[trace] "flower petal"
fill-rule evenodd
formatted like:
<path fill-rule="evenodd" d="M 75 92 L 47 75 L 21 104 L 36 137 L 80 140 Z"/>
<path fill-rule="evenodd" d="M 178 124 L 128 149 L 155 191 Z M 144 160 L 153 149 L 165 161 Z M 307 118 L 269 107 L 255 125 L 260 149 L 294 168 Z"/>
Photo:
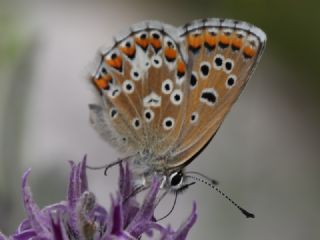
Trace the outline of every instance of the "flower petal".
<path fill-rule="evenodd" d="M 175 234 L 173 234 L 173 238 L 171 239 L 178 240 L 182 240 L 186 239 L 186 237 L 191 228 L 194 224 L 195 223 L 197 218 L 196 208 L 196 204 L 194 201 L 193 206 L 192 212 L 191 214 L 186 221 L 186 222 L 181 225 Z"/>
<path fill-rule="evenodd" d="M 29 169 L 23 174 L 22 181 L 22 188 L 24 207 L 31 225 L 34 230 L 37 234 L 38 235 L 44 237 L 44 238 L 50 236 L 50 234 L 48 230 L 49 226 L 48 219 L 47 220 L 45 215 L 44 217 L 41 213 L 39 208 L 34 201 L 29 187 L 27 185 L 27 178 L 30 173 L 31 169 Z"/>
<path fill-rule="evenodd" d="M 0 232 L 0 240 L 8 240 L 8 239 L 5 235 Z"/>
<path fill-rule="evenodd" d="M 158 178 L 154 177 L 152 182 L 151 187 L 146 197 L 145 198 L 143 203 L 136 215 L 127 228 L 127 231 L 133 236 L 137 238 L 138 237 L 144 232 L 148 229 L 146 223 L 151 220 L 152 217 L 154 212 L 155 206 L 155 202 L 160 186 L 160 182 Z"/>
<path fill-rule="evenodd" d="M 65 228 L 65 224 L 63 223 L 61 215 L 62 215 L 62 213 L 58 211 L 55 215 L 56 216 L 51 215 L 52 232 L 53 238 L 53 239 L 58 240 L 67 240 L 69 239 Z"/>

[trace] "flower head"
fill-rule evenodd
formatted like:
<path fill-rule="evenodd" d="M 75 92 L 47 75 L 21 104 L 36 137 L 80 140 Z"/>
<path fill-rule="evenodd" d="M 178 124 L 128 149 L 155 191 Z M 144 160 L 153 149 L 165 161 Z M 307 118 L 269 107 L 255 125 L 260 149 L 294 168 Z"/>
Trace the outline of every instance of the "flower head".
<path fill-rule="evenodd" d="M 159 223 L 155 221 L 154 212 L 160 187 L 160 181 L 156 178 L 154 178 L 148 193 L 141 204 L 137 201 L 132 179 L 132 174 L 127 163 L 124 167 L 121 163 L 120 165 L 119 192 L 115 195 L 111 196 L 111 209 L 108 211 L 96 201 L 95 195 L 89 191 L 86 173 L 86 156 L 78 165 L 71 161 L 71 170 L 67 195 L 67 199 L 58 203 L 40 209 L 34 201 L 30 189 L 27 184 L 27 180 L 30 170 L 27 170 L 22 177 L 22 183 L 23 201 L 27 217 L 19 226 L 15 233 L 10 236 L 9 239 L 18 240 L 37 239 L 45 240 L 54 239 L 64 240 L 73 239 L 110 240 L 116 239 L 127 240 L 139 239 L 144 233 L 151 238 L 155 230 L 160 232 L 160 239 L 165 240 L 180 240 L 185 239 L 189 231 L 197 219 L 195 203 L 191 214 L 185 222 L 176 231 L 172 230 L 170 226 L 164 227 Z M 0 240 L 4 240 L 8 238 L 0 232 Z"/>

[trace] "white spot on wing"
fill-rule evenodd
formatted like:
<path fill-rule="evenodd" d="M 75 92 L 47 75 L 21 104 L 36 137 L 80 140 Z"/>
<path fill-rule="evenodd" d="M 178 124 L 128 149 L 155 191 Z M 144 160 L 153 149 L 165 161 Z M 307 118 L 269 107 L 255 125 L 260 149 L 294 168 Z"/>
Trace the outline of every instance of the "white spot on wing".
<path fill-rule="evenodd" d="M 149 123 L 150 122 L 154 119 L 154 112 L 150 109 L 146 109 L 144 112 L 144 117 L 145 121 Z"/>
<path fill-rule="evenodd" d="M 163 93 L 166 94 L 170 94 L 172 92 L 173 88 L 173 81 L 170 79 L 166 79 L 166 80 L 162 82 L 162 88 L 161 88 Z"/>
<path fill-rule="evenodd" d="M 180 77 L 176 76 L 176 81 L 175 81 L 177 85 L 181 86 L 182 84 L 185 80 L 186 79 L 186 75 L 182 76 L 184 77 Z"/>
<path fill-rule="evenodd" d="M 191 122 L 193 124 L 197 122 L 199 118 L 199 116 L 198 112 L 193 112 L 191 115 L 190 123 Z"/>
<path fill-rule="evenodd" d="M 108 92 L 107 93 L 108 97 L 110 97 L 112 99 L 118 97 L 121 92 L 121 87 L 116 85 L 110 85 L 110 89 L 106 91 Z"/>
<path fill-rule="evenodd" d="M 117 117 L 118 113 L 117 109 L 113 107 L 111 109 L 110 107 L 109 114 L 110 118 L 113 119 Z"/>
<path fill-rule="evenodd" d="M 208 32 L 214 35 L 217 35 L 218 33 L 218 29 L 214 27 L 209 27 L 207 30 Z"/>
<path fill-rule="evenodd" d="M 150 93 L 150 94 L 144 97 L 143 102 L 144 107 L 160 107 L 161 105 L 161 96 L 160 96 L 153 92 Z"/>
<path fill-rule="evenodd" d="M 247 35 L 245 31 L 241 30 L 237 30 L 239 31 L 236 31 L 236 35 L 241 38 L 247 37 L 245 36 Z"/>
<path fill-rule="evenodd" d="M 208 77 L 210 73 L 211 67 L 210 63 L 206 61 L 202 61 L 204 62 L 201 62 L 199 71 L 200 73 L 200 77 L 203 79 Z M 209 70 L 206 72 L 204 71 Z M 207 69 L 204 69 L 205 68 Z"/>
<path fill-rule="evenodd" d="M 165 46 L 166 47 L 170 47 L 174 49 L 176 49 L 176 45 L 174 40 L 170 37 L 169 36 L 165 36 L 164 40 Z"/>
<path fill-rule="evenodd" d="M 135 86 L 132 80 L 125 80 L 122 85 L 122 88 L 124 92 L 130 94 L 134 92 L 135 88 Z"/>
<path fill-rule="evenodd" d="M 247 38 L 247 40 L 254 49 L 255 49 L 259 46 L 259 42 L 256 36 L 252 35 L 249 35 Z"/>
<path fill-rule="evenodd" d="M 216 70 L 220 70 L 222 69 L 224 60 L 224 56 L 220 54 L 216 54 L 216 56 L 214 58 L 213 62 L 213 66 Z M 218 59 L 221 59 L 221 65 L 218 65 L 216 61 L 220 60 Z"/>
<path fill-rule="evenodd" d="M 133 80 L 138 81 L 141 79 L 142 72 L 138 69 L 140 68 L 132 68 L 130 72 L 130 76 Z"/>
<path fill-rule="evenodd" d="M 223 63 L 223 70 L 228 74 L 231 72 L 234 66 L 234 61 L 232 59 L 228 58 L 229 59 L 225 59 L 225 61 Z"/>
<path fill-rule="evenodd" d="M 141 127 L 141 123 L 140 119 L 136 117 L 136 119 L 135 117 L 132 121 L 132 125 L 134 128 L 135 129 L 140 129 Z"/>
<path fill-rule="evenodd" d="M 162 65 L 162 58 L 158 55 L 154 55 L 151 59 L 152 66 L 154 66 L 156 68 L 160 68 Z"/>
<path fill-rule="evenodd" d="M 233 31 L 231 29 L 227 28 L 225 29 L 223 29 L 223 33 L 228 36 L 229 35 L 231 35 Z"/>
<path fill-rule="evenodd" d="M 200 102 L 201 102 L 208 105 L 209 106 L 214 106 L 217 101 L 218 95 L 216 91 L 212 88 L 206 88 L 202 90 L 200 97 Z"/>
<path fill-rule="evenodd" d="M 175 120 L 171 117 L 168 117 L 164 118 L 164 119 L 162 123 L 163 127 L 165 130 L 169 130 L 173 128 L 175 123 Z"/>
<path fill-rule="evenodd" d="M 183 94 L 181 90 L 179 89 L 177 89 L 173 91 L 170 96 L 170 100 L 172 104 L 176 105 L 180 105 L 182 102 L 183 98 Z"/>
<path fill-rule="evenodd" d="M 237 76 L 232 74 L 233 75 L 229 75 L 226 80 L 225 85 L 228 89 L 232 88 L 236 83 L 237 79 Z"/>

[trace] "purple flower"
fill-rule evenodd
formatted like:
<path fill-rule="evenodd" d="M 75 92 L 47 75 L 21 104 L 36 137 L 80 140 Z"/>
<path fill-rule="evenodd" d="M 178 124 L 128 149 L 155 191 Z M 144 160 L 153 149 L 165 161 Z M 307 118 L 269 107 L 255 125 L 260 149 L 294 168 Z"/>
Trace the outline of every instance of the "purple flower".
<path fill-rule="evenodd" d="M 30 169 L 25 172 L 22 178 L 22 188 L 24 205 L 27 217 L 19 226 L 15 233 L 8 237 L 4 236 L 0 231 L 0 240 L 10 239 L 15 240 L 40 239 L 43 240 L 55 239 L 59 240 L 74 239 L 111 240 L 117 239 L 125 240 L 138 239 L 144 234 L 152 238 L 154 231 L 158 231 L 161 240 L 180 240 L 185 239 L 189 231 L 195 222 L 197 217 L 195 203 L 191 214 L 185 222 L 176 231 L 172 230 L 170 226 L 164 227 L 155 221 L 154 212 L 157 202 L 157 197 L 160 187 L 160 183 L 158 179 L 154 178 L 151 186 L 142 204 L 137 201 L 136 194 L 132 194 L 135 190 L 133 185 L 132 174 L 127 163 L 124 168 L 120 163 L 119 191 L 115 196 L 111 196 L 111 208 L 109 212 L 102 206 L 97 203 L 94 194 L 88 190 L 88 184 L 86 174 L 86 157 L 78 164 L 71 162 L 71 170 L 67 198 L 66 200 L 40 209 L 34 201 L 30 189 L 27 184 L 27 178 L 30 172 Z"/>

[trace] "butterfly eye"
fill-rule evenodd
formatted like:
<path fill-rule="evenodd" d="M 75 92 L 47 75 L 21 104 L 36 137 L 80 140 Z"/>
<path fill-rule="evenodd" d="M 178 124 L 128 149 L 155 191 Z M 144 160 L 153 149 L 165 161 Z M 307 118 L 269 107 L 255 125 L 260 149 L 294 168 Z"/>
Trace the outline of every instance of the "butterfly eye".
<path fill-rule="evenodd" d="M 179 172 L 175 172 L 171 173 L 170 178 L 169 176 L 169 181 L 170 187 L 172 187 L 174 189 L 178 189 L 181 185 L 183 182 L 183 174 L 180 170 Z"/>

